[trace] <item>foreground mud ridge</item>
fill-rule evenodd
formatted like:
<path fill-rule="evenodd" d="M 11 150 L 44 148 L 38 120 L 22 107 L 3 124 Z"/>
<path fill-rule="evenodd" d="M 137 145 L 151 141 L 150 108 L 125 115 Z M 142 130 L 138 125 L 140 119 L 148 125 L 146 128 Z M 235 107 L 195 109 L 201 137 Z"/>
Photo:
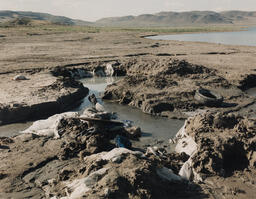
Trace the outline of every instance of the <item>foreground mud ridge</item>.
<path fill-rule="evenodd" d="M 177 144 L 175 153 L 158 152 L 153 149 L 117 148 L 113 141 L 117 134 L 131 139 L 125 128 L 115 128 L 107 126 L 90 126 L 75 113 L 70 113 L 62 116 L 53 123 L 57 124 L 53 134 L 49 131 L 31 133 L 27 132 L 18 136 L 10 138 L 1 137 L 0 147 L 2 160 L 0 169 L 1 193 L 1 198 L 124 198 L 207 198 L 211 197 L 226 198 L 252 198 L 255 191 L 254 185 L 256 160 L 255 155 L 255 120 L 240 116 L 231 114 L 210 113 L 200 114 L 187 120 L 184 127 L 176 134 Z"/>
<path fill-rule="evenodd" d="M 172 165 L 167 163 L 171 160 L 167 156 L 162 160 L 149 154 L 145 155 L 139 151 L 133 151 L 123 148 L 115 148 L 111 141 L 117 134 L 125 136 L 124 131 L 113 131 L 109 132 L 106 128 L 92 132 L 86 123 L 77 118 L 63 118 L 59 123 L 58 127 L 59 139 L 54 139 L 50 136 L 39 136 L 35 134 L 28 133 L 12 138 L 1 138 L 1 157 L 2 161 L 1 166 L 1 197 L 6 198 L 10 197 L 17 198 L 31 197 L 34 198 L 50 198 L 54 196 L 58 198 L 147 198 L 169 198 L 170 194 L 178 197 L 198 195 L 199 188 L 195 185 L 189 185 L 187 181 L 182 181 L 180 177 L 176 176 L 177 179 L 164 176 L 169 173 L 175 175 L 167 169 L 163 170 L 164 165 L 171 167 L 177 172 L 183 161 L 178 155 L 174 156 L 178 160 Z M 17 154 L 20 158 L 17 161 Z"/>

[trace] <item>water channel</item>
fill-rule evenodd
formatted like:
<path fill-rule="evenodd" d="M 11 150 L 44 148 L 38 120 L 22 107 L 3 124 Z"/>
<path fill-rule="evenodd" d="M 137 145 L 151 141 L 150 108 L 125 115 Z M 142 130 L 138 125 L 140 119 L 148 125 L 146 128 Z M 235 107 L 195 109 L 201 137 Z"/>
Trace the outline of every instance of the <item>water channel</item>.
<path fill-rule="evenodd" d="M 184 122 L 183 120 L 176 120 L 160 117 L 155 117 L 144 113 L 140 110 L 132 107 L 111 102 L 103 101 L 100 98 L 100 96 L 104 91 L 107 85 L 119 80 L 121 78 L 115 77 L 96 77 L 92 78 L 88 78 L 80 80 L 84 85 L 84 86 L 89 88 L 90 94 L 94 93 L 98 98 L 99 102 L 102 103 L 106 111 L 112 112 L 116 112 L 119 120 L 128 120 L 132 121 L 134 126 L 140 126 L 143 133 L 139 143 L 137 142 L 136 146 L 140 147 L 144 147 L 148 145 L 168 145 L 168 139 L 174 137 L 178 130 L 183 126 Z M 29 127 L 33 122 L 29 122 L 27 123 L 20 123 L 0 126 L 0 136 L 11 136 L 19 134 L 19 132 Z M 88 97 L 86 97 L 80 106 L 72 111 L 77 111 L 82 113 L 85 108 L 91 106 L 90 102 L 88 101 Z"/>
<path fill-rule="evenodd" d="M 136 108 L 111 102 L 103 101 L 100 100 L 100 96 L 104 91 L 107 85 L 119 80 L 121 78 L 115 77 L 107 77 L 99 78 L 95 77 L 95 78 L 81 80 L 85 87 L 88 87 L 90 90 L 90 94 L 94 93 L 99 100 L 103 105 L 106 111 L 112 112 L 116 112 L 118 116 L 118 120 L 128 120 L 133 121 L 133 125 L 141 127 L 143 133 L 140 142 L 142 145 L 153 144 L 157 145 L 158 143 L 164 145 L 168 145 L 168 139 L 174 137 L 178 130 L 183 126 L 184 122 L 183 120 L 177 120 L 160 117 L 155 117 L 144 113 L 140 110 Z M 89 103 L 87 96 L 81 105 L 74 111 L 83 111 L 86 107 L 90 106 L 90 101 Z"/>

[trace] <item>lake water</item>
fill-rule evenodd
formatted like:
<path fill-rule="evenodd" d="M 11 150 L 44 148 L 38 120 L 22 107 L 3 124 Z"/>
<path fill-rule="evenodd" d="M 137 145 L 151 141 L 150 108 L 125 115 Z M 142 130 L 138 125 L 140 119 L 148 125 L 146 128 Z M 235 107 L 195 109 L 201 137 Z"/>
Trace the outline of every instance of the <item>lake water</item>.
<path fill-rule="evenodd" d="M 183 34 L 173 35 L 162 35 L 147 37 L 148 38 L 156 40 L 171 40 L 186 41 L 205 42 L 222 44 L 233 45 L 241 45 L 252 46 L 256 46 L 256 26 L 245 31 L 229 32 L 222 32 L 202 33 Z"/>

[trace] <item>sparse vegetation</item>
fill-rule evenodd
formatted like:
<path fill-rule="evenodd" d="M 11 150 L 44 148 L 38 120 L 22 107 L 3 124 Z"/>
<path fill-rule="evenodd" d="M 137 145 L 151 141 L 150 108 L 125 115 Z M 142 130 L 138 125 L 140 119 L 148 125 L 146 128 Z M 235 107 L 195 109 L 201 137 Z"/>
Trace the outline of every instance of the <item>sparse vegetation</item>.
<path fill-rule="evenodd" d="M 165 33 L 173 34 L 181 33 L 204 32 L 214 32 L 233 31 L 240 30 L 245 27 L 239 26 L 212 26 L 190 27 L 146 27 L 148 28 L 142 27 L 131 28 L 123 27 L 106 27 L 84 26 L 63 25 L 55 24 L 32 23 L 30 23 L 24 24 L 26 23 L 24 22 L 17 24 L 20 26 L 7 24 L 6 23 L 0 24 L 0 28 L 14 28 L 18 31 L 28 32 L 45 33 L 66 33 L 71 32 L 69 33 L 76 32 L 87 33 L 110 32 L 124 32 L 122 31 L 131 32 L 145 33 L 160 34 L 167 34 Z"/>
<path fill-rule="evenodd" d="M 56 16 L 44 13 L 26 12 L 0 11 L 0 27 L 18 27 L 22 30 L 24 30 L 24 25 L 27 31 L 59 32 L 89 32 L 96 33 L 100 31 L 109 32 L 118 31 L 158 33 L 156 34 L 167 33 L 206 32 L 240 30 L 243 23 L 237 24 L 232 22 L 236 16 L 241 16 L 245 22 L 249 18 L 255 19 L 256 15 L 255 12 L 231 12 L 231 11 L 219 13 L 211 12 L 184 12 L 179 13 L 169 12 L 164 12 L 153 15 L 141 15 L 136 17 L 132 16 L 102 19 L 95 22 L 88 22 L 80 20 L 76 20 L 61 16 Z"/>

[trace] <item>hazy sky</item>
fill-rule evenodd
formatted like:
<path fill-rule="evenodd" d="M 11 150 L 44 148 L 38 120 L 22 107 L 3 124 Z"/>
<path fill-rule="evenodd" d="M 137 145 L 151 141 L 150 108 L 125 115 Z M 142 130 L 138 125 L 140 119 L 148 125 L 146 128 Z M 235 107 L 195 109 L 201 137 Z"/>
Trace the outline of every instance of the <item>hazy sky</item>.
<path fill-rule="evenodd" d="M 61 15 L 73 18 L 86 20 L 93 21 L 105 17 L 115 16 L 136 15 L 148 13 L 154 13 L 162 11 L 179 11 L 202 10 L 212 10 L 216 11 L 231 10 L 241 10 L 256 11 L 256 0 L 0 0 L 0 10 L 32 11 L 39 12 L 44 12 L 56 15 Z"/>

